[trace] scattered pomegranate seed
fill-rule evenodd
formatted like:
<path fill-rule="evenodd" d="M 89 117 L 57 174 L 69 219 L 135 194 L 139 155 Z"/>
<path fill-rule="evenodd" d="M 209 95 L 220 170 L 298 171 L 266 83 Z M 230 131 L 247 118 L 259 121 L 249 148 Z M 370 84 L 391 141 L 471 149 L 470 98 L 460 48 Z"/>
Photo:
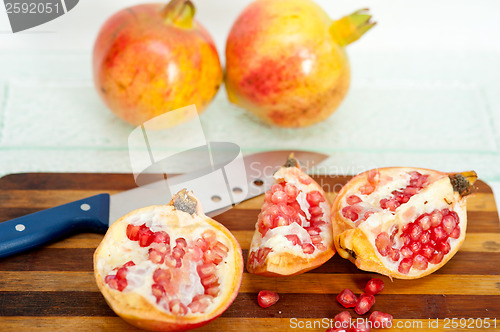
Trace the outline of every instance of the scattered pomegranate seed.
<path fill-rule="evenodd" d="M 371 278 L 367 283 L 365 287 L 365 291 L 367 294 L 371 294 L 374 295 L 380 293 L 384 288 L 384 283 L 381 279 L 377 278 Z"/>
<path fill-rule="evenodd" d="M 346 308 L 350 308 L 356 306 L 358 302 L 358 298 L 356 296 L 351 290 L 346 288 L 342 292 L 338 294 L 337 299 L 337 300 L 340 304 Z"/>
<path fill-rule="evenodd" d="M 352 325 L 355 325 L 346 331 L 348 332 L 369 332 L 371 331 L 370 324 L 369 324 L 364 320 L 356 320 L 356 322 Z"/>
<path fill-rule="evenodd" d="M 346 329 L 349 328 L 350 323 L 351 319 L 352 318 L 350 313 L 348 311 L 344 311 L 338 314 L 334 317 L 335 327 L 340 328 L 338 327 Z"/>
<path fill-rule="evenodd" d="M 263 308 L 267 308 L 272 305 L 276 303 L 279 299 L 279 295 L 276 293 L 271 291 L 265 290 L 263 290 L 258 293 L 258 304 Z"/>
<path fill-rule="evenodd" d="M 364 293 L 360 295 L 359 300 L 355 308 L 355 312 L 360 315 L 362 315 L 369 311 L 375 302 L 375 297 L 370 294 Z"/>
<path fill-rule="evenodd" d="M 369 320 L 371 323 L 373 328 L 388 328 L 392 327 L 393 316 L 389 314 L 378 311 L 373 311 L 369 318 Z"/>

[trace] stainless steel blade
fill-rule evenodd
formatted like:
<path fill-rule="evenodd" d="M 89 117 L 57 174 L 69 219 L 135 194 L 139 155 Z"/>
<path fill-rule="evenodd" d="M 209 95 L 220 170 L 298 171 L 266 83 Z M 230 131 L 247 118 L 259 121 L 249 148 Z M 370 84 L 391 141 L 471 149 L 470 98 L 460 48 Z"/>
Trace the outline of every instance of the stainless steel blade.
<path fill-rule="evenodd" d="M 237 169 L 226 169 L 226 173 L 221 171 L 223 165 L 217 165 L 212 169 L 172 177 L 167 180 L 157 181 L 153 183 L 112 195 L 110 201 L 110 211 L 109 224 L 131 211 L 145 206 L 166 204 L 171 200 L 172 194 L 183 188 L 190 190 L 199 198 L 207 215 L 220 212 L 232 207 L 233 205 L 262 194 L 269 189 L 273 182 L 273 173 L 284 164 L 289 155 L 293 152 L 295 157 L 301 164 L 306 171 L 326 159 L 327 155 L 315 152 L 303 151 L 280 150 L 256 153 L 243 157 L 243 168 L 236 164 Z M 220 185 L 220 179 L 227 184 L 227 189 Z"/>

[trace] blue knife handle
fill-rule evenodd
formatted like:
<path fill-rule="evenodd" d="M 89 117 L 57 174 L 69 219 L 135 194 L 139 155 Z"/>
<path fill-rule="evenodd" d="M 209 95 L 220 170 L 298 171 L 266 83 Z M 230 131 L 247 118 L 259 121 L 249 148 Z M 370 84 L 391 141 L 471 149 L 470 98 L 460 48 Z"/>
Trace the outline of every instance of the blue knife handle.
<path fill-rule="evenodd" d="M 0 223 L 0 257 L 8 256 L 34 248 L 76 232 L 91 232 L 104 233 L 108 229 L 109 213 L 109 206 L 110 198 L 109 194 L 101 194 L 90 197 L 63 205 L 41 211 Z"/>

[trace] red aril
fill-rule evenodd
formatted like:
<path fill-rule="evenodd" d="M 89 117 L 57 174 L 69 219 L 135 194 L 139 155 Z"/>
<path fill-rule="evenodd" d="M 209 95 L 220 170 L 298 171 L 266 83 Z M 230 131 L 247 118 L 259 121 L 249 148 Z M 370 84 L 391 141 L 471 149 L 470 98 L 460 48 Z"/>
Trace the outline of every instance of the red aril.
<path fill-rule="evenodd" d="M 185 190 L 175 195 L 170 204 L 162 206 L 152 206 L 132 211 L 112 224 L 94 254 L 94 273 L 99 289 L 113 310 L 126 321 L 138 327 L 155 330 L 184 330 L 202 326 L 222 314 L 229 306 L 237 295 L 243 274 L 243 260 L 240 246 L 234 237 L 224 226 L 204 215 L 196 198 Z"/>
<path fill-rule="evenodd" d="M 346 331 L 348 332 L 369 332 L 371 331 L 370 324 L 369 324 L 363 319 L 357 319 L 356 321 L 352 323 L 352 327 L 351 328 Z"/>
<path fill-rule="evenodd" d="M 369 318 L 369 320 L 371 323 L 373 328 L 391 328 L 392 326 L 393 316 L 389 314 L 378 311 L 373 311 Z"/>
<path fill-rule="evenodd" d="M 267 308 L 276 303 L 279 299 L 279 295 L 275 292 L 270 291 L 266 290 L 263 290 L 258 293 L 258 304 L 263 308 Z"/>
<path fill-rule="evenodd" d="M 334 319 L 334 327 L 337 328 L 342 328 L 346 329 L 349 328 L 352 316 L 351 315 L 348 311 L 343 311 L 335 316 Z"/>
<path fill-rule="evenodd" d="M 339 293 L 337 297 L 337 301 L 343 306 L 347 308 L 355 307 L 358 303 L 358 299 L 354 293 L 349 289 L 345 289 L 340 293 Z"/>
<path fill-rule="evenodd" d="M 362 315 L 369 311 L 371 308 L 375 303 L 375 297 L 370 294 L 364 293 L 362 294 L 361 294 L 355 308 L 355 312 L 360 315 Z"/>
<path fill-rule="evenodd" d="M 275 182 L 270 189 L 264 196 L 264 201 L 257 221 L 248 256 L 247 269 L 250 273 L 267 276 L 288 276 L 302 273 L 319 266 L 331 258 L 334 254 L 330 213 L 330 207 L 325 193 L 319 185 L 302 170 L 297 160 L 291 155 L 283 167 L 274 173 Z"/>
<path fill-rule="evenodd" d="M 365 287 L 365 291 L 367 294 L 371 294 L 374 295 L 380 293 L 384 288 L 384 283 L 381 279 L 377 278 L 371 278 L 367 283 Z"/>
<path fill-rule="evenodd" d="M 478 176 L 474 172 L 454 173 L 445 173 L 426 169 L 408 168 L 382 168 L 357 175 L 344 186 L 335 199 L 332 208 L 332 225 L 334 233 L 334 243 L 341 256 L 351 260 L 362 270 L 377 272 L 392 277 L 404 279 L 411 279 L 423 277 L 435 271 L 445 264 L 458 250 L 465 238 L 467 221 L 466 206 L 466 196 L 471 193 L 472 185 Z M 368 185 L 371 189 L 365 190 Z"/>

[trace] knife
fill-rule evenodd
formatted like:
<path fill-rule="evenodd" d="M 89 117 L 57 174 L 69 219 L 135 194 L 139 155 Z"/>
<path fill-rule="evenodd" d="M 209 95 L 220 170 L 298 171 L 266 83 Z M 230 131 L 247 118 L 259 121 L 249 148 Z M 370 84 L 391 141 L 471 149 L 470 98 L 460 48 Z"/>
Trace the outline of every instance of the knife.
<path fill-rule="evenodd" d="M 230 181 L 225 181 L 232 188 L 221 188 L 207 182 L 201 171 L 199 178 L 196 174 L 184 174 L 162 181 L 158 181 L 112 195 L 104 193 L 93 196 L 0 223 L 0 257 L 5 257 L 28 250 L 73 234 L 87 232 L 104 233 L 113 222 L 130 211 L 146 206 L 167 204 L 172 196 L 171 191 L 175 194 L 176 190 L 185 187 L 190 190 L 199 198 L 206 214 L 213 216 L 243 201 L 262 194 L 272 186 L 274 170 L 282 166 L 291 152 L 295 153 L 295 158 L 299 160 L 306 170 L 321 162 L 329 156 L 317 152 L 281 150 L 257 153 L 243 157 L 243 162 L 246 175 L 245 183 L 239 186 Z M 231 190 L 231 195 L 224 195 L 224 189 Z"/>

